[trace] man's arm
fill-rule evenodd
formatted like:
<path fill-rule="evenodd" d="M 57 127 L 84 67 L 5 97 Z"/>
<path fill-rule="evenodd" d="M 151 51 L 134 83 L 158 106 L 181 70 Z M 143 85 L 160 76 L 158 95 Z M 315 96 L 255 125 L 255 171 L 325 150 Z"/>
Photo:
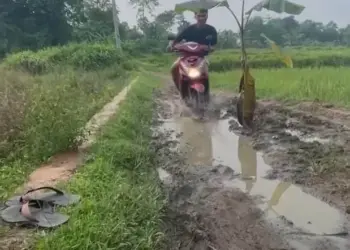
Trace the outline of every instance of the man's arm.
<path fill-rule="evenodd" d="M 212 38 L 211 45 L 213 48 L 216 44 L 217 46 L 218 35 L 217 31 L 213 26 L 212 31 Z"/>
<path fill-rule="evenodd" d="M 190 27 L 192 26 L 190 26 L 188 27 L 183 30 L 178 34 L 173 42 L 173 44 L 174 44 L 178 43 L 187 38 L 190 31 Z"/>

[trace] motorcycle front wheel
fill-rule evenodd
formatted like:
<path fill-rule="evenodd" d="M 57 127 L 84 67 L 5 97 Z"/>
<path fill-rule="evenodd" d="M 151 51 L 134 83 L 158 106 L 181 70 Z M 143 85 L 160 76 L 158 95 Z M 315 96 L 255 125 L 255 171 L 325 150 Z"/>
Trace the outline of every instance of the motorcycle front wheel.
<path fill-rule="evenodd" d="M 200 93 L 193 89 L 190 89 L 190 102 L 194 112 L 198 115 L 202 115 L 204 114 L 205 106 L 205 97 L 204 93 Z"/>

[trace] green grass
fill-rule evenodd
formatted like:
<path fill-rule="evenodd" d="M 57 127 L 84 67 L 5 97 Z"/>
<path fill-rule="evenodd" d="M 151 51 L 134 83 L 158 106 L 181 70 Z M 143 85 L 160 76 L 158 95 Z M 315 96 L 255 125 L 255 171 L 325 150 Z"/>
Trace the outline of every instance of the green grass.
<path fill-rule="evenodd" d="M 0 100 L 7 100 L 0 103 L 0 200 L 8 197 L 19 186 L 23 183 L 30 172 L 37 167 L 39 163 L 58 152 L 77 146 L 75 139 L 81 133 L 81 129 L 91 116 L 96 112 L 124 86 L 125 72 L 133 69 L 135 60 L 127 60 L 115 51 L 113 46 L 100 44 L 89 45 L 85 44 L 46 49 L 38 52 L 23 52 L 12 55 L 3 61 L 6 68 L 0 68 Z M 79 205 L 63 210 L 71 216 L 69 223 L 39 239 L 36 246 L 38 250 L 59 249 L 155 249 L 157 244 L 162 238 L 159 228 L 159 223 L 163 204 L 161 194 L 157 184 L 157 176 L 153 165 L 154 153 L 150 147 L 152 110 L 152 90 L 157 84 L 157 80 L 150 77 L 143 77 L 130 94 L 118 115 L 105 127 L 103 135 L 92 149 L 88 162 L 85 167 L 80 169 L 66 188 L 75 193 L 82 195 L 83 199 Z M 318 100 L 350 107 L 349 69 L 345 68 L 255 69 L 261 67 L 281 67 L 282 65 L 269 49 L 255 50 L 250 51 L 250 60 L 253 65 L 252 73 L 255 78 L 258 98 L 272 98 L 280 100 Z M 241 71 L 215 72 L 237 68 L 240 63 L 239 50 L 216 51 L 210 56 L 211 82 L 213 88 L 233 91 L 237 89 Z M 350 48 L 295 48 L 290 51 L 296 67 L 331 65 L 350 65 Z M 175 55 L 166 54 L 146 56 L 138 59 L 145 70 L 167 72 L 175 59 Z M 117 65 L 110 65 L 116 61 Z"/>
<path fill-rule="evenodd" d="M 78 171 L 67 187 L 71 192 L 82 195 L 82 201 L 74 207 L 65 210 L 64 212 L 70 215 L 69 223 L 40 239 L 36 249 L 41 250 L 49 249 L 54 250 L 89 249 L 93 250 L 100 249 L 145 249 L 153 250 L 162 238 L 159 227 L 162 208 L 163 204 L 161 192 L 158 186 L 158 178 L 154 164 L 154 157 L 155 153 L 150 146 L 153 105 L 152 95 L 153 89 L 160 82 L 154 77 L 142 77 L 129 94 L 115 118 L 110 121 L 102 131 L 102 135 L 93 147 L 90 157 L 92 161 Z"/>
<path fill-rule="evenodd" d="M 350 49 L 345 47 L 338 47 L 334 48 L 328 47 L 297 47 L 295 48 L 284 48 L 286 54 L 292 57 L 295 68 L 322 67 L 329 67 L 350 66 Z M 241 63 L 240 59 L 241 57 L 240 50 L 230 49 L 228 50 L 218 50 L 209 56 L 211 70 L 217 72 L 223 72 L 241 68 L 240 67 Z M 252 68 L 262 68 L 266 69 L 271 68 L 284 68 L 285 66 L 270 48 L 262 49 L 252 49 L 248 48 L 247 52 L 248 52 L 249 63 Z M 143 61 L 147 61 L 160 67 L 164 67 L 166 64 L 169 67 L 176 57 L 174 53 L 165 53 L 161 55 L 151 55 L 142 59 Z"/>
<path fill-rule="evenodd" d="M 41 163 L 57 153 L 77 147 L 76 137 L 80 135 L 86 123 L 104 104 L 112 99 L 125 85 L 127 75 L 120 76 L 116 67 L 112 66 L 102 70 L 89 72 L 67 68 L 63 71 L 58 70 L 44 75 L 34 76 L 18 71 L 0 69 L 2 79 L 0 86 L 0 133 L 0 200 L 5 199 L 14 192 L 17 187 L 23 184 L 29 173 Z"/>
<path fill-rule="evenodd" d="M 39 74 L 46 73 L 58 67 L 69 67 L 77 69 L 83 69 L 88 71 L 92 70 L 103 69 L 112 65 L 118 65 L 119 70 L 130 70 L 134 68 L 133 60 L 127 60 L 126 55 L 122 54 L 116 49 L 114 44 L 104 43 L 82 43 L 80 44 L 71 44 L 59 47 L 52 47 L 40 50 L 36 52 L 30 51 L 25 51 L 9 55 L 3 62 L 3 65 L 8 68 L 27 71 L 28 73 Z"/>
<path fill-rule="evenodd" d="M 350 87 L 349 82 L 350 76 L 350 72 L 348 68 L 321 68 L 317 69 L 271 69 L 270 70 L 252 69 L 251 72 L 256 81 L 256 92 L 258 98 L 272 98 L 280 100 L 318 100 L 344 106 L 350 106 Z M 211 73 L 211 84 L 213 88 L 234 91 L 238 90 L 238 82 L 240 78 L 240 71 L 232 71 L 224 73 Z"/>

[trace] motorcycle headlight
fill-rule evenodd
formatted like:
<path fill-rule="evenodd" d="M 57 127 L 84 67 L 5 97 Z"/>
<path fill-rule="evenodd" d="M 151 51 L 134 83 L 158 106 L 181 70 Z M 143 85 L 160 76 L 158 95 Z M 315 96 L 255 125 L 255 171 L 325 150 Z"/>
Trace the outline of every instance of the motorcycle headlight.
<path fill-rule="evenodd" d="M 188 71 L 188 77 L 192 78 L 192 79 L 200 77 L 201 73 L 198 69 L 192 68 L 191 67 Z"/>

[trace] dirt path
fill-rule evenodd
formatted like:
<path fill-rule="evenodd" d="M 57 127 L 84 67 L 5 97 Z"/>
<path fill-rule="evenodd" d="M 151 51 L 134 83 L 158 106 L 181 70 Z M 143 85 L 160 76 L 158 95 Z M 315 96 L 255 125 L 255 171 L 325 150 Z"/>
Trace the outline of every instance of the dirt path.
<path fill-rule="evenodd" d="M 65 152 L 54 156 L 46 163 L 42 165 L 30 174 L 28 181 L 16 190 L 16 193 L 23 194 L 25 191 L 43 186 L 56 186 L 57 184 L 69 181 L 79 166 L 83 165 L 83 159 L 85 151 L 92 145 L 101 129 L 112 116 L 116 114 L 120 105 L 127 95 L 133 84 L 137 82 L 139 78 L 135 78 L 131 82 L 97 113 L 92 117 L 85 127 L 86 134 L 82 140 L 82 138 L 78 139 L 83 141 L 77 151 Z M 28 239 L 28 233 L 32 233 L 32 230 L 20 228 L 12 228 L 5 227 L 1 228 L 1 226 L 6 225 L 0 218 L 0 249 L 9 250 L 29 249 L 30 242 Z"/>
<path fill-rule="evenodd" d="M 96 137 L 100 130 L 106 123 L 117 111 L 121 103 L 126 97 L 132 85 L 138 81 L 137 77 L 129 83 L 130 84 L 123 89 L 108 103 L 88 121 L 84 129 L 85 133 L 84 138 L 77 138 L 82 142 L 77 151 L 66 152 L 53 156 L 49 162 L 44 164 L 35 170 L 29 177 L 28 182 L 18 189 L 17 192 L 22 192 L 25 190 L 36 188 L 42 186 L 54 186 L 60 182 L 68 181 L 77 169 L 83 162 L 83 153 L 93 144 L 96 139 Z"/>
<path fill-rule="evenodd" d="M 296 121 L 291 123 L 288 119 L 290 112 L 278 110 L 276 102 L 262 104 L 258 113 L 259 125 L 255 134 L 245 137 L 234 119 L 234 109 L 230 109 L 235 101 L 226 97 L 213 96 L 213 104 L 207 115 L 207 121 L 197 121 L 191 117 L 191 113 L 180 101 L 175 90 L 171 87 L 166 87 L 158 96 L 157 126 L 155 130 L 156 145 L 158 150 L 159 176 L 169 195 L 167 234 L 169 239 L 166 249 L 212 249 L 221 250 L 288 249 L 350 249 L 350 239 L 347 234 L 349 227 L 348 219 L 345 213 L 346 205 L 342 204 L 348 200 L 338 193 L 332 200 L 342 211 L 311 195 L 287 179 L 306 185 L 311 180 L 315 181 L 308 186 L 317 187 L 318 176 L 309 168 L 311 159 L 323 164 L 329 164 L 329 151 L 336 152 L 342 162 L 345 157 L 342 150 L 340 127 L 332 127 L 318 120 L 306 127 L 304 123 L 313 119 L 302 116 L 295 117 Z M 314 134 L 308 133 L 306 138 L 298 134 L 301 130 L 310 132 L 312 126 L 320 126 L 313 129 Z M 266 153 L 264 157 L 271 166 L 266 164 L 261 153 L 256 152 L 254 147 Z M 339 137 L 332 145 L 325 144 L 336 137 L 336 130 Z M 295 124 L 286 131 L 284 123 Z M 316 137 L 315 132 L 321 133 L 326 132 L 321 138 Z M 332 180 L 338 180 L 335 173 Z M 323 195 L 327 198 L 327 193 L 318 192 Z M 326 184 L 326 189 L 333 184 Z"/>

